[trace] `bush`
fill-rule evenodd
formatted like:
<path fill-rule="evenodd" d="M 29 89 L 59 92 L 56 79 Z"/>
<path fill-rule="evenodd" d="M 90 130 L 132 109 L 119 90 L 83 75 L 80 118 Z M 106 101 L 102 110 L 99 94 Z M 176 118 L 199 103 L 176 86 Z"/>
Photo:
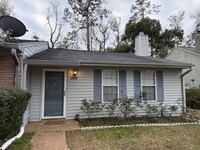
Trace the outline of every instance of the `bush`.
<path fill-rule="evenodd" d="M 19 130 L 23 120 L 23 115 L 26 109 L 28 102 L 29 98 L 30 100 L 31 95 L 30 93 L 17 88 L 14 88 L 0 87 L 0 129 L 0 143 L 2 143 L 8 138 L 11 136 L 15 135 Z"/>
<path fill-rule="evenodd" d="M 196 109 L 200 109 L 200 89 L 187 89 L 186 92 L 186 104 L 188 108 Z"/>
<path fill-rule="evenodd" d="M 96 114 L 102 111 L 104 107 L 104 106 L 105 105 L 100 102 L 94 102 L 91 100 L 84 99 L 80 102 L 82 102 L 81 110 L 82 110 L 87 113 L 88 117 L 89 118 L 90 118 Z"/>
<path fill-rule="evenodd" d="M 121 98 L 119 101 L 119 109 L 124 119 L 125 119 L 131 116 L 135 116 L 136 115 L 136 111 L 135 107 L 132 106 L 132 101 L 133 103 L 134 99 L 132 99 L 125 97 L 126 98 Z"/>

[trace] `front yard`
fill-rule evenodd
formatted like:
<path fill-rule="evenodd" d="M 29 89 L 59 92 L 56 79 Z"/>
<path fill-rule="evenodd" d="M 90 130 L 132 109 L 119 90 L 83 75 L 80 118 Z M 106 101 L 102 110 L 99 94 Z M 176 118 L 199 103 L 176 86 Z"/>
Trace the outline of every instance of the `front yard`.
<path fill-rule="evenodd" d="M 66 131 L 66 140 L 68 147 L 72 150 L 110 150 L 108 149 L 117 150 L 122 149 L 126 150 L 139 149 L 137 150 L 144 149 L 154 150 L 161 149 L 170 149 L 174 150 L 179 149 L 190 149 L 195 150 L 200 149 L 200 123 L 195 125 L 186 125 L 172 126 L 168 126 L 160 127 L 162 126 L 152 127 L 122 127 L 106 129 L 84 130 Z M 127 122 L 122 123 L 121 120 L 114 118 L 112 120 L 106 119 L 93 119 L 89 121 L 87 120 L 82 121 L 79 125 L 83 127 L 91 126 L 108 125 L 126 124 L 143 123 L 160 123 L 186 122 L 180 117 L 175 117 L 166 118 L 168 117 L 148 118 L 144 117 L 133 120 L 127 120 Z M 27 150 L 31 149 L 31 139 L 34 133 L 26 133 L 19 139 L 12 144 L 8 149 L 17 150 Z M 193 118 L 200 119 L 200 110 L 189 110 L 188 115 Z"/>
<path fill-rule="evenodd" d="M 147 149 L 151 150 L 164 149 L 200 149 L 200 125 L 187 125 L 183 126 L 179 126 L 159 127 L 138 127 L 118 128 L 106 129 L 92 130 L 66 131 L 66 140 L 68 147 L 72 150 L 76 149 L 77 150 L 106 150 L 110 149 L 115 150 L 122 149 L 126 150 L 139 149 Z"/>
<path fill-rule="evenodd" d="M 67 131 L 66 134 L 66 140 L 67 144 L 70 149 L 83 150 L 106 150 L 110 149 L 115 150 L 122 149 L 126 150 L 139 149 L 137 150 L 144 149 L 155 150 L 166 149 L 170 149 L 174 150 L 179 149 L 200 149 L 200 124 L 196 125 L 186 125 L 162 127 L 137 127 L 115 128 L 105 129 L 89 130 Z M 109 125 L 127 124 L 146 123 L 167 123 L 184 122 L 188 121 L 180 117 L 159 117 L 151 118 L 141 117 L 143 118 L 132 119 L 122 123 L 119 119 L 113 118 L 110 120 L 105 118 L 99 119 L 82 120 L 79 125 L 82 127 L 94 126 Z M 198 110 L 189 109 L 188 114 L 191 118 L 200 119 L 200 111 Z"/>

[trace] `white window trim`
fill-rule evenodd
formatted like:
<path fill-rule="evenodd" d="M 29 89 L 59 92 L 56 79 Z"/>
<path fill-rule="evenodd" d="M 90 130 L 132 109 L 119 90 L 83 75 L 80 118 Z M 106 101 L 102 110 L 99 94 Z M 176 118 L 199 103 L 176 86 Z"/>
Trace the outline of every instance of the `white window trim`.
<path fill-rule="evenodd" d="M 59 118 L 66 118 L 66 96 L 65 92 L 66 94 L 67 77 L 67 73 L 66 69 L 43 69 L 42 74 L 42 92 L 41 97 L 42 95 L 41 102 L 41 109 L 40 107 L 41 112 L 40 116 L 40 120 L 44 119 Z M 64 74 L 64 93 L 63 102 L 64 100 L 63 107 L 63 116 L 57 116 L 45 117 L 44 114 L 44 109 L 45 93 L 45 73 L 46 71 L 59 72 L 63 72 Z"/>
<path fill-rule="evenodd" d="M 147 102 L 153 102 L 157 101 L 157 81 L 156 70 L 145 70 L 141 70 L 140 78 L 141 82 L 141 91 L 143 92 L 143 88 L 142 87 L 144 86 L 148 86 L 146 87 L 151 86 L 149 87 L 155 86 L 155 100 L 147 100 Z M 142 80 L 143 74 L 144 71 L 154 71 L 155 75 L 155 85 L 148 85 L 143 84 Z M 144 102 L 143 98 L 142 97 L 142 102 Z"/>
<path fill-rule="evenodd" d="M 104 77 L 103 79 L 104 71 L 107 70 L 113 70 L 117 71 L 117 82 L 118 84 L 116 85 L 117 87 L 117 98 L 119 99 L 119 74 L 119 70 L 115 69 L 102 69 L 102 80 L 101 78 L 102 82 L 102 88 L 101 86 L 102 90 L 102 94 L 101 92 L 102 96 L 102 103 L 109 103 L 109 101 L 104 101 L 104 95 L 103 90 L 104 84 L 103 86 L 103 81 Z"/>

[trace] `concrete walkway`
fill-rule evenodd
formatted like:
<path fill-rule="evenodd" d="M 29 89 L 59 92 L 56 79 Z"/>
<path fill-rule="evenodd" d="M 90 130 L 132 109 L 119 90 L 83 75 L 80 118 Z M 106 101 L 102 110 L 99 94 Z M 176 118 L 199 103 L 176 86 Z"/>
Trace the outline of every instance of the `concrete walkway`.
<path fill-rule="evenodd" d="M 26 126 L 25 131 L 26 132 L 35 132 L 31 141 L 32 145 L 32 150 L 68 150 L 69 148 L 67 146 L 65 138 L 65 131 L 70 130 L 78 130 L 81 128 L 78 126 L 78 122 L 77 122 L 73 120 L 62 120 L 58 119 L 60 120 L 44 120 L 40 122 L 32 123 L 30 123 Z"/>

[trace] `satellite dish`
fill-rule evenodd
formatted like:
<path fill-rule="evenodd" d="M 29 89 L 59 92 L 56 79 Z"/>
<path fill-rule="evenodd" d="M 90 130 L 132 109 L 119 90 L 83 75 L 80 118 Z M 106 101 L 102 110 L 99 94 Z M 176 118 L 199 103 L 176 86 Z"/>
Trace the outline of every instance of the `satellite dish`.
<path fill-rule="evenodd" d="M 6 34 L 8 38 L 11 37 L 18 37 L 23 36 L 26 32 L 27 31 L 25 25 L 19 20 L 13 17 L 9 16 L 1 16 L 0 19 L 0 26 L 2 29 Z"/>

